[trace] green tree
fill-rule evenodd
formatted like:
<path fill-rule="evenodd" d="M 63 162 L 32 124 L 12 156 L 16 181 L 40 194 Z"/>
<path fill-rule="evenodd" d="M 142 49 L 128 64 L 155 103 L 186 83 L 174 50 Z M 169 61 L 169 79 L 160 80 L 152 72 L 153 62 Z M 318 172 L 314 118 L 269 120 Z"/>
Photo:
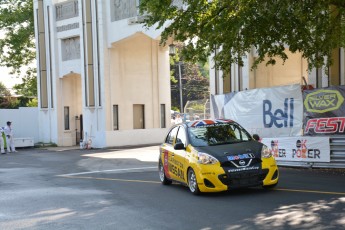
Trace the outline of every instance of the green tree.
<path fill-rule="evenodd" d="M 171 69 L 171 105 L 176 108 L 180 108 L 180 98 L 179 75 L 179 64 L 180 62 L 182 88 L 183 108 L 187 101 L 191 100 L 195 100 L 204 99 L 209 97 L 209 87 L 208 64 L 199 62 L 195 63 L 187 62 L 183 61 L 183 56 L 180 55 L 184 47 L 183 43 L 176 43 L 177 50 L 177 54 L 170 59 Z"/>
<path fill-rule="evenodd" d="M 183 55 L 186 60 L 205 60 L 218 49 L 215 60 L 220 69 L 228 71 L 231 63 L 243 64 L 243 56 L 255 47 L 259 56 L 252 67 L 268 59 L 267 64 L 275 64 L 275 57 L 279 57 L 286 61 L 288 57 L 284 49 L 288 45 L 290 52 L 301 52 L 304 58 L 308 59 L 309 68 L 320 67 L 324 64 L 324 57 L 327 57 L 326 61 L 328 65 L 332 64 L 331 53 L 333 49 L 345 46 L 345 0 L 339 0 L 231 0 L 185 0 L 181 1 L 165 0 L 141 0 L 140 11 L 148 14 L 145 24 L 147 27 L 164 28 L 161 41 L 164 45 L 170 37 L 178 41 L 190 41 L 184 50 Z"/>
<path fill-rule="evenodd" d="M 32 74 L 26 74 L 22 79 L 22 83 L 14 85 L 13 88 L 16 92 L 17 95 L 27 96 L 28 97 L 37 96 L 37 77 Z M 30 69 L 26 72 L 28 73 L 28 71 L 32 71 L 32 69 L 28 68 Z"/>
<path fill-rule="evenodd" d="M 10 90 L 7 88 L 6 87 L 1 81 L 0 83 L 0 96 L 2 97 L 6 96 L 10 96 L 11 94 Z"/>
<path fill-rule="evenodd" d="M 18 99 L 11 96 L 11 93 L 9 89 L 7 89 L 5 85 L 1 82 L 0 83 L 0 108 L 5 109 L 9 109 L 18 108 L 19 102 L 19 100 Z"/>
<path fill-rule="evenodd" d="M 36 76 L 36 68 L 22 68 L 31 65 L 36 58 L 35 47 L 34 21 L 33 6 L 33 0 L 0 0 L 0 31 L 5 34 L 0 39 L 0 65 L 8 67 L 11 70 L 10 74 L 20 77 L 24 76 L 23 83 L 15 86 L 15 89 L 24 95 L 28 92 L 28 96 L 37 95 Z"/>
<path fill-rule="evenodd" d="M 26 107 L 37 107 L 38 106 L 38 102 L 37 98 L 33 98 L 33 99 L 27 102 Z"/>
<path fill-rule="evenodd" d="M 11 68 L 13 74 L 21 74 L 21 68 L 30 64 L 35 60 L 34 25 L 33 5 L 33 1 L 29 0 L 0 0 L 0 30 L 4 32 L 4 37 L 0 39 L 0 47 L 1 51 L 0 56 L 0 65 Z"/>

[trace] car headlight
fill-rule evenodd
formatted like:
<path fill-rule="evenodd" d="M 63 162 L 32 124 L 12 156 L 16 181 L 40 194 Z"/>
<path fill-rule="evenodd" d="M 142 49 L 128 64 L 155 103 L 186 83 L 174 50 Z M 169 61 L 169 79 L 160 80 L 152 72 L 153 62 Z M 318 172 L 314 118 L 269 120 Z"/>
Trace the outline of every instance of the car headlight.
<path fill-rule="evenodd" d="M 216 158 L 208 154 L 200 152 L 198 152 L 198 163 L 203 164 L 214 164 L 218 162 L 219 162 Z"/>
<path fill-rule="evenodd" d="M 270 149 L 265 145 L 263 145 L 262 148 L 261 154 L 261 158 L 270 158 L 272 155 Z"/>

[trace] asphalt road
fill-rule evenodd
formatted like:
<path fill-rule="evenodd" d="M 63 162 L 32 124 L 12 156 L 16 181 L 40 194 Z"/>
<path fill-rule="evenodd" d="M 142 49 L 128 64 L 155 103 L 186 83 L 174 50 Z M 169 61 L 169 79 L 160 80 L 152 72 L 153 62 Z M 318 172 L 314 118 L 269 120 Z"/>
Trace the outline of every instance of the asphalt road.
<path fill-rule="evenodd" d="M 199 196 L 192 195 L 187 188 L 176 183 L 166 187 L 160 184 L 157 171 L 158 146 L 131 149 L 83 150 L 66 150 L 58 148 L 48 149 L 19 149 L 18 153 L 0 155 L 0 229 L 136 229 L 189 229 L 207 230 L 224 229 L 228 230 L 251 229 L 345 229 L 345 171 L 335 171 L 288 168 L 280 168 L 280 183 L 273 191 L 257 188 L 245 189 Z"/>

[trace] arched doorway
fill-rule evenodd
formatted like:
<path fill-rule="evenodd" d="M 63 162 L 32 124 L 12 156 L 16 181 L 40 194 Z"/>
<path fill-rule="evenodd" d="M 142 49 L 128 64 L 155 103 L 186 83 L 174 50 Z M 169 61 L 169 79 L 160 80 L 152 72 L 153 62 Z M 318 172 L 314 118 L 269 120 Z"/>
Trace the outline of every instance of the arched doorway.
<path fill-rule="evenodd" d="M 60 131 L 60 141 L 62 146 L 71 146 L 78 145 L 82 136 L 83 123 L 82 114 L 82 88 L 81 75 L 76 73 L 71 73 L 66 75 L 62 78 L 61 97 L 61 101 L 62 115 L 60 119 L 60 125 L 58 126 L 63 128 Z"/>

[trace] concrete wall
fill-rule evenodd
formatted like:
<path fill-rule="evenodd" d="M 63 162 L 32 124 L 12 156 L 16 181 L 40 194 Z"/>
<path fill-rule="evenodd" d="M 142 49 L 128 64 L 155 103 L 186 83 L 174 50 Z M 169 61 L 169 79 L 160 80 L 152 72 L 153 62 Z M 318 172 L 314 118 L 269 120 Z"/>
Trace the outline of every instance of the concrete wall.
<path fill-rule="evenodd" d="M 288 58 L 284 63 L 282 59 L 276 57 L 276 64 L 266 66 L 265 62 L 259 64 L 258 68 L 250 71 L 249 89 L 257 88 L 261 88 L 278 86 L 283 85 L 298 84 L 302 83 L 302 77 L 308 78 L 308 67 L 307 60 L 302 58 L 302 55 L 299 53 L 291 53 L 287 48 L 286 51 Z M 255 57 L 251 57 L 252 61 Z"/>
<path fill-rule="evenodd" d="M 106 132 L 105 135 L 106 142 L 106 146 L 110 147 L 123 146 L 143 145 L 146 144 L 158 144 L 163 142 L 166 135 L 168 131 L 168 129 L 143 129 L 139 130 L 125 130 L 114 132 Z M 157 152 L 157 156 L 158 158 L 158 154 Z"/>
<path fill-rule="evenodd" d="M 160 48 L 158 42 L 150 38 L 143 34 L 139 34 L 118 44 L 111 50 L 110 79 L 111 105 L 115 104 L 119 105 L 120 130 L 133 129 L 133 104 L 145 104 L 145 128 L 159 128 L 160 124 L 160 104 L 165 104 L 167 111 L 170 111 L 170 96 L 169 69 L 168 62 L 169 58 L 167 50 Z M 170 121 L 170 114 L 166 112 L 167 120 Z M 107 126 L 112 128 L 112 125 Z"/>
<path fill-rule="evenodd" d="M 301 53 L 291 53 L 287 48 L 286 51 L 288 58 L 284 63 L 282 59 L 275 57 L 276 64 L 267 66 L 265 61 L 259 64 L 256 69 L 251 69 L 253 63 L 256 57 L 255 52 L 247 54 L 247 57 L 244 57 L 244 66 L 240 69 L 237 64 L 232 64 L 231 75 L 231 80 L 230 80 L 228 76 L 223 76 L 223 72 L 219 70 L 218 81 L 215 80 L 215 70 L 210 68 L 210 90 L 212 94 L 220 94 L 248 89 L 262 88 L 303 83 L 302 78 L 303 76 L 308 82 L 308 67 L 307 60 L 302 57 Z M 210 66 L 214 66 L 213 57 L 210 57 Z M 231 84 L 228 82 L 223 81 L 231 81 Z M 238 85 L 241 81 L 241 86 Z M 216 92 L 216 88 L 218 89 L 217 93 Z"/>
<path fill-rule="evenodd" d="M 39 128 L 38 122 L 39 124 L 38 113 L 38 108 L 34 107 L 21 107 L 18 109 L 0 109 L 0 126 L 2 127 L 6 126 L 6 122 L 8 121 L 12 121 L 12 126 L 14 133 L 14 138 L 33 138 L 35 143 L 39 142 L 39 133 L 38 126 Z"/>

